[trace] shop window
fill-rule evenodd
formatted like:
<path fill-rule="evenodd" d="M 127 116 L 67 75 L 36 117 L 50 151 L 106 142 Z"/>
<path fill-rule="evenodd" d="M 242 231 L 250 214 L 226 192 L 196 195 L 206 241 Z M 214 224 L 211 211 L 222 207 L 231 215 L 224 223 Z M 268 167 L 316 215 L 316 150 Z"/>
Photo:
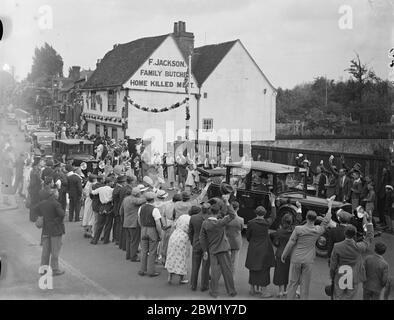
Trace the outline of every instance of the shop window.
<path fill-rule="evenodd" d="M 92 110 L 96 110 L 96 93 L 97 92 L 93 91 L 91 93 L 91 108 Z"/>
<path fill-rule="evenodd" d="M 118 128 L 113 127 L 112 130 L 112 139 L 115 139 L 117 142 L 118 137 L 117 132 L 118 134 L 117 129 Z"/>
<path fill-rule="evenodd" d="M 116 112 L 116 92 L 113 90 L 109 90 L 108 93 L 108 111 Z"/>
<path fill-rule="evenodd" d="M 100 136 L 100 125 L 98 124 L 96 124 L 96 135 Z"/>
<path fill-rule="evenodd" d="M 203 124 L 202 128 L 204 132 L 211 132 L 213 129 L 213 119 L 203 119 Z"/>

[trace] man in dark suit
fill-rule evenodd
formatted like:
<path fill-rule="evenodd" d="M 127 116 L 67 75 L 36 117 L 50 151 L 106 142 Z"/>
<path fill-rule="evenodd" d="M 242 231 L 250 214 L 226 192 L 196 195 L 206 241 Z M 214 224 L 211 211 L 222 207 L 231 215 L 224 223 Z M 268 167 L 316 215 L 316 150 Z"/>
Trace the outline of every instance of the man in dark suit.
<path fill-rule="evenodd" d="M 388 277 L 388 264 L 383 257 L 384 253 L 385 253 L 387 248 L 385 244 L 381 242 L 375 243 L 375 254 L 367 256 L 365 260 L 364 265 L 366 273 L 366 280 L 363 284 L 363 300 L 379 300 L 383 289 L 387 285 Z"/>
<path fill-rule="evenodd" d="M 57 200 L 58 196 L 58 191 L 55 189 L 51 189 L 49 198 L 38 203 L 34 208 L 37 216 L 43 216 L 42 241 L 42 247 L 41 266 L 49 266 L 49 262 L 52 269 L 52 275 L 56 276 L 64 274 L 64 271 L 59 269 L 58 259 L 62 243 L 62 237 L 65 232 L 64 219 L 65 213 L 60 204 Z"/>
<path fill-rule="evenodd" d="M 338 176 L 336 194 L 338 201 L 349 202 L 351 197 L 352 180 L 348 177 L 344 168 L 341 168 L 339 171 Z"/>
<path fill-rule="evenodd" d="M 229 252 L 230 248 L 225 232 L 225 226 L 235 218 L 235 213 L 228 200 L 231 194 L 227 194 L 222 196 L 229 214 L 222 219 L 218 219 L 220 212 L 220 206 L 218 203 L 212 204 L 210 210 L 211 212 L 210 217 L 205 220 L 202 225 L 199 238 L 200 244 L 204 252 L 204 260 L 208 259 L 208 251 L 209 255 L 211 269 L 210 294 L 211 296 L 216 298 L 218 295 L 218 287 L 221 274 L 223 274 L 227 292 L 231 296 L 235 296 L 237 293 L 235 289 L 233 276 L 231 269 L 231 261 Z"/>
<path fill-rule="evenodd" d="M 202 264 L 201 277 L 201 291 L 206 291 L 209 287 L 209 259 L 203 260 L 203 251 L 200 242 L 199 238 L 201 227 L 203 223 L 208 217 L 210 205 L 209 203 L 204 203 L 202 206 L 202 210 L 200 213 L 191 216 L 189 224 L 189 238 L 192 245 L 192 259 L 191 282 L 191 288 L 194 292 L 197 289 L 198 275 L 201 264 Z"/>
<path fill-rule="evenodd" d="M 356 226 L 348 225 L 345 230 L 345 240 L 335 244 L 331 255 L 330 266 L 330 276 L 334 281 L 334 300 L 350 300 L 355 299 L 358 289 L 360 283 L 366 281 L 365 269 L 363 263 L 362 255 L 367 251 L 371 244 L 374 236 L 373 229 L 373 225 L 370 221 L 371 217 L 363 216 L 363 225 L 366 225 L 367 230 L 365 238 L 361 242 L 356 242 L 355 239 L 357 232 Z"/>
<path fill-rule="evenodd" d="M 53 178 L 55 184 L 58 188 L 59 193 L 59 197 L 58 201 L 59 201 L 64 211 L 65 210 L 66 210 L 67 203 L 67 199 L 66 197 L 68 188 L 67 185 L 68 182 L 67 177 L 65 170 L 65 168 L 61 165 L 59 165 L 59 166 L 55 168 L 55 172 Z"/>
<path fill-rule="evenodd" d="M 82 189 L 82 179 L 74 172 L 76 168 L 72 167 L 72 165 L 66 165 L 67 175 L 67 179 L 69 199 L 69 221 L 72 222 L 74 217 L 74 221 L 77 222 L 79 221 L 79 216 L 81 207 Z"/>
<path fill-rule="evenodd" d="M 338 243 L 344 240 L 345 240 L 345 232 L 346 226 L 350 223 L 352 219 L 352 215 L 349 213 L 341 209 L 339 209 L 336 214 L 339 222 L 334 228 L 329 228 L 327 231 L 327 247 L 329 263 L 330 265 L 330 259 L 333 248 L 335 243 Z"/>
<path fill-rule="evenodd" d="M 146 203 L 145 197 L 142 197 L 140 188 L 134 187 L 127 195 L 124 199 L 121 205 L 120 210 L 120 214 L 123 218 L 123 222 L 122 226 L 124 229 L 125 233 L 124 235 L 126 243 L 126 260 L 130 260 L 133 262 L 139 262 L 140 260 L 138 257 L 138 247 L 140 243 L 141 237 L 141 229 L 138 223 L 138 211 L 141 205 Z"/>
<path fill-rule="evenodd" d="M 53 179 L 55 172 L 53 168 L 54 166 L 54 162 L 51 160 L 47 160 L 46 163 L 45 167 L 42 172 L 41 175 L 41 179 L 44 181 L 46 177 L 49 177 Z"/>

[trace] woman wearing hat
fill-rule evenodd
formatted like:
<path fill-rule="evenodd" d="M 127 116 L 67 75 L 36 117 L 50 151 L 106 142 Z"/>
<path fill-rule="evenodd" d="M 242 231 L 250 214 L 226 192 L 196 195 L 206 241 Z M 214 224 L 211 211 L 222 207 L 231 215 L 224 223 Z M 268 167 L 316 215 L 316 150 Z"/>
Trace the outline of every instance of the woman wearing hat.
<path fill-rule="evenodd" d="M 275 196 L 270 194 L 271 213 L 269 218 L 264 218 L 268 211 L 262 206 L 260 206 L 255 209 L 256 218 L 249 221 L 246 236 L 249 243 L 245 265 L 249 272 L 250 295 L 258 295 L 262 298 L 269 298 L 273 296 L 267 291 L 267 287 L 270 283 L 270 269 L 275 266 L 275 258 L 273 249 L 268 230 L 276 217 Z"/>

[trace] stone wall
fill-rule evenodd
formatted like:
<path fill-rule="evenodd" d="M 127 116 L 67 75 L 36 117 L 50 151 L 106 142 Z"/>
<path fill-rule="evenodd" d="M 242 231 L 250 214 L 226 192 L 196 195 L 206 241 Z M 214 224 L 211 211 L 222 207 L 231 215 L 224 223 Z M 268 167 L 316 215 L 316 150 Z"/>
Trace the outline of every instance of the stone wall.
<path fill-rule="evenodd" d="M 253 145 L 269 146 L 274 147 L 297 149 L 301 149 L 332 152 L 358 154 L 373 155 L 380 151 L 389 148 L 390 144 L 393 144 L 394 140 L 374 139 L 327 139 L 323 140 L 311 139 L 301 139 L 297 140 L 287 140 L 265 141 L 257 141 L 253 142 Z"/>

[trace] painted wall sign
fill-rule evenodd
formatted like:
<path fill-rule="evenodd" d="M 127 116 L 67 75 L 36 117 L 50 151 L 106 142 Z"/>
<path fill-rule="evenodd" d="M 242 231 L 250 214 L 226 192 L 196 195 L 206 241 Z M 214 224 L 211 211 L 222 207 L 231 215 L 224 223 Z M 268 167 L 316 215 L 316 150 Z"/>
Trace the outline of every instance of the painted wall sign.
<path fill-rule="evenodd" d="M 154 90 L 162 91 L 179 92 L 186 93 L 185 88 L 188 84 L 188 65 L 172 38 L 168 38 L 163 43 L 144 64 L 140 67 L 125 85 L 131 89 Z M 192 93 L 197 93 L 196 85 L 194 82 L 194 78 L 192 77 L 191 85 Z"/>

